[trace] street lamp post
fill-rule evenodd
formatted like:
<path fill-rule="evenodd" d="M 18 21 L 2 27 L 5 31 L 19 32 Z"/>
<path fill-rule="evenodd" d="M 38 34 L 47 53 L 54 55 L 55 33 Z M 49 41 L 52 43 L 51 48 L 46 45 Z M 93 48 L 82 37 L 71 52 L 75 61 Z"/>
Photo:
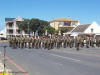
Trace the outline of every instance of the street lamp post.
<path fill-rule="evenodd" d="M 5 67 L 6 67 L 5 63 L 6 59 L 5 60 L 6 54 L 6 47 L 8 46 L 4 46 L 4 68 L 3 75 L 5 74 Z"/>
<path fill-rule="evenodd" d="M 28 36 L 30 36 L 30 30 L 29 21 L 28 24 Z"/>

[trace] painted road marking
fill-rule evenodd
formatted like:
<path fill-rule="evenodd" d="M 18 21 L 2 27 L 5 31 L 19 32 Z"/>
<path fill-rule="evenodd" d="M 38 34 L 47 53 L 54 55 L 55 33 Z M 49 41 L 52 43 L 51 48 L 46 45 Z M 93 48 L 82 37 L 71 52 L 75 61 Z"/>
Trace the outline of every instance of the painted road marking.
<path fill-rule="evenodd" d="M 2 52 L 0 52 L 0 54 L 1 56 Z"/>
<path fill-rule="evenodd" d="M 71 58 L 70 57 L 66 57 L 54 54 L 50 54 L 50 55 L 54 56 L 65 59 L 74 61 L 74 62 L 84 65 L 93 66 L 91 67 L 96 67 L 100 68 L 100 64 L 94 63 L 87 61 L 80 60 Z M 56 64 L 61 65 L 59 63 Z"/>
<path fill-rule="evenodd" d="M 59 57 L 65 59 L 72 60 L 78 62 L 82 60 L 75 59 L 68 57 L 66 57 L 54 54 L 49 54 L 57 57 Z"/>
<path fill-rule="evenodd" d="M 77 53 L 66 51 L 62 51 L 58 50 L 54 50 L 52 51 L 57 51 L 66 53 L 75 54 L 79 55 L 80 54 L 81 55 L 92 56 L 100 57 L 100 54 L 89 54 L 79 53 L 75 52 Z"/>
<path fill-rule="evenodd" d="M 29 75 L 24 69 L 17 64 L 10 58 L 7 56 L 4 57 L 13 65 L 22 72 L 26 75 Z M 2 54 L 3 56 L 5 55 L 3 54 Z"/>

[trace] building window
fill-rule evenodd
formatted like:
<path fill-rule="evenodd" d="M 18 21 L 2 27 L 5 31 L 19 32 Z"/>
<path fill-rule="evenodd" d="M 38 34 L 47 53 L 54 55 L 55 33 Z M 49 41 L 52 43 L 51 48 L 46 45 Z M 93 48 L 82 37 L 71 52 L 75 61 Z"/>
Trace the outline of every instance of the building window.
<path fill-rule="evenodd" d="M 8 34 L 13 34 L 13 30 L 7 30 Z"/>
<path fill-rule="evenodd" d="M 72 26 L 76 25 L 75 24 L 75 22 L 72 22 Z"/>
<path fill-rule="evenodd" d="M 70 23 L 68 22 L 64 22 L 64 26 L 70 26 Z"/>
<path fill-rule="evenodd" d="M 20 30 L 17 30 L 17 33 L 20 34 Z"/>
<path fill-rule="evenodd" d="M 13 23 L 9 23 L 9 27 L 12 27 L 13 25 Z"/>
<path fill-rule="evenodd" d="M 63 25 L 62 21 L 61 23 L 60 21 L 58 24 L 59 27 L 62 27 Z"/>
<path fill-rule="evenodd" d="M 93 28 L 91 28 L 91 33 L 93 33 Z"/>
<path fill-rule="evenodd" d="M 59 22 L 58 25 L 62 25 L 62 22 Z"/>

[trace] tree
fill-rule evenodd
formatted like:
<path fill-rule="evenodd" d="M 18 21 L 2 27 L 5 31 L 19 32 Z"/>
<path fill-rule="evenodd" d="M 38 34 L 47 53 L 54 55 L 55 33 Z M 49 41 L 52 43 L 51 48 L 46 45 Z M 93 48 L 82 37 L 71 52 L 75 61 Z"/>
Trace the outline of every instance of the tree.
<path fill-rule="evenodd" d="M 25 31 L 27 34 L 28 31 L 31 32 L 36 32 L 38 29 L 39 35 L 43 34 L 44 31 L 43 30 L 44 27 L 49 25 L 49 22 L 47 21 L 42 20 L 34 18 L 33 18 L 29 20 L 25 20 L 23 21 L 18 25 L 20 29 Z M 29 29 L 30 30 L 28 30 L 28 29 Z"/>
<path fill-rule="evenodd" d="M 40 36 L 42 36 L 44 32 L 44 30 L 43 30 L 45 26 L 48 26 L 49 24 L 49 22 L 42 20 L 40 20 L 40 24 L 38 28 L 38 32 Z"/>
<path fill-rule="evenodd" d="M 61 32 L 62 36 L 64 32 L 65 33 L 69 31 L 68 29 L 61 29 Z"/>
<path fill-rule="evenodd" d="M 55 29 L 53 27 L 49 26 L 45 26 L 43 29 L 44 33 L 47 29 L 48 34 L 49 33 L 50 34 L 54 34 L 55 33 Z"/>
<path fill-rule="evenodd" d="M 28 26 L 29 20 L 25 20 L 21 22 L 18 24 L 18 26 L 20 30 L 24 30 L 26 34 L 28 31 Z"/>
<path fill-rule="evenodd" d="M 35 33 L 37 29 L 38 30 L 39 25 L 40 27 L 40 23 L 39 19 L 31 19 L 29 25 L 30 23 L 30 29 L 32 33 L 34 31 Z"/>

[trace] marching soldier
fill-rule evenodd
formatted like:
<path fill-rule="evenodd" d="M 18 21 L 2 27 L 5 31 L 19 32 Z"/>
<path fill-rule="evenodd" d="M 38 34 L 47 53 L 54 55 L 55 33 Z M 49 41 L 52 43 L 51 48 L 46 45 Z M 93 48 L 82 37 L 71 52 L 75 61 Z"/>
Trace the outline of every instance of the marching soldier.
<path fill-rule="evenodd" d="M 63 43 L 63 47 L 66 48 L 67 43 L 67 39 L 65 38 L 64 37 Z"/>
<path fill-rule="evenodd" d="M 9 47 L 12 47 L 12 41 L 13 41 L 11 36 L 9 39 Z"/>
<path fill-rule="evenodd" d="M 20 46 L 21 44 L 21 39 L 22 38 L 18 37 L 18 48 L 22 47 Z"/>
<path fill-rule="evenodd" d="M 21 40 L 21 48 L 24 48 L 24 37 L 22 35 Z"/>
<path fill-rule="evenodd" d="M 32 48 L 35 48 L 35 40 L 36 39 L 32 38 Z"/>
<path fill-rule="evenodd" d="M 28 46 L 30 50 L 31 48 L 31 44 L 32 38 L 30 36 L 28 39 Z"/>
<path fill-rule="evenodd" d="M 70 45 L 70 38 L 68 36 L 66 40 L 67 42 L 67 47 L 71 46 Z"/>
<path fill-rule="evenodd" d="M 72 48 L 73 46 L 74 41 L 72 37 L 70 37 L 69 42 L 69 47 Z"/>
<path fill-rule="evenodd" d="M 100 47 L 100 38 L 96 38 L 96 46 L 99 47 Z"/>
<path fill-rule="evenodd" d="M 84 38 L 81 37 L 80 40 L 80 45 L 83 49 L 84 45 Z"/>
<path fill-rule="evenodd" d="M 57 41 L 57 47 L 59 50 L 60 46 L 60 39 L 58 37 L 56 41 Z"/>
<path fill-rule="evenodd" d="M 27 46 L 27 37 L 24 37 L 24 48 L 28 47 Z"/>
<path fill-rule="evenodd" d="M 16 48 L 16 37 L 14 35 L 12 42 L 13 48 Z"/>
<path fill-rule="evenodd" d="M 89 37 L 86 37 L 86 47 L 89 48 Z"/>
<path fill-rule="evenodd" d="M 75 40 L 75 46 L 77 51 L 79 51 L 80 42 L 80 38 L 78 37 L 76 37 Z"/>
<path fill-rule="evenodd" d="M 95 40 L 92 36 L 91 39 L 91 46 L 94 47 Z"/>

